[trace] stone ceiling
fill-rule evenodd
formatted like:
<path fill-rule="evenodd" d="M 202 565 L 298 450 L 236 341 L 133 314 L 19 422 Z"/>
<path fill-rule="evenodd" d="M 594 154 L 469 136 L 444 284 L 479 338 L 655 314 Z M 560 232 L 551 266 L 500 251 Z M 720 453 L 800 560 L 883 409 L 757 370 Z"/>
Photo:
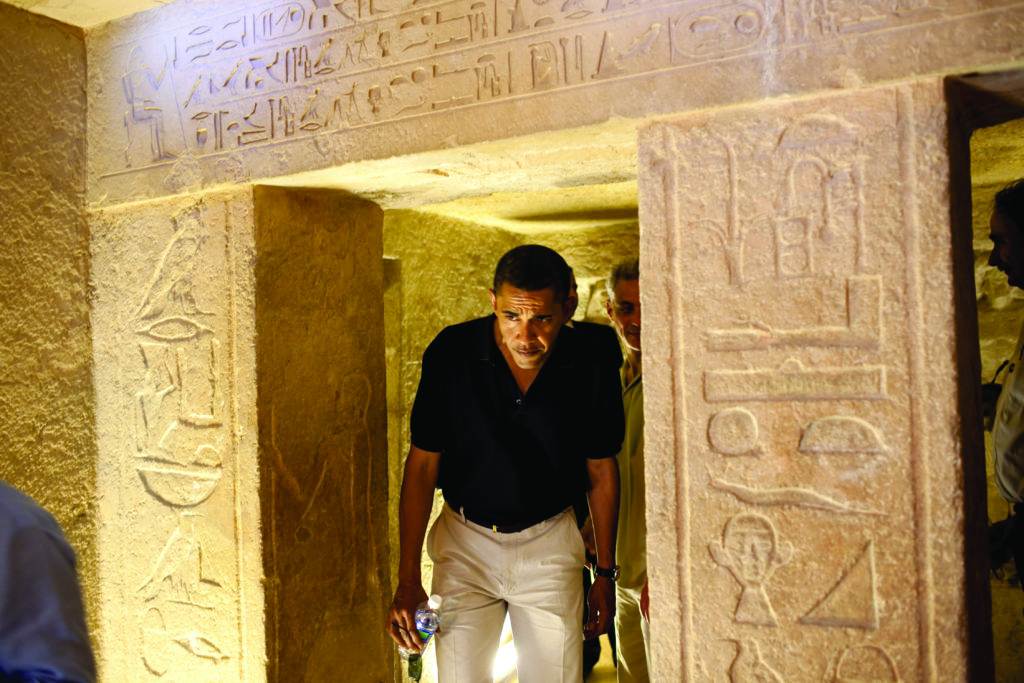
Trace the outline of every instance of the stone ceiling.
<path fill-rule="evenodd" d="M 49 17 L 63 23 L 84 28 L 96 25 L 163 5 L 168 4 L 172 0 L 0 0 L 3 4 L 7 4 Z"/>
<path fill-rule="evenodd" d="M 614 119 L 595 126 L 544 133 L 393 158 L 358 162 L 337 167 L 267 180 L 260 184 L 328 188 L 347 191 L 374 201 L 386 209 L 418 209 L 485 226 L 528 234 L 595 227 L 608 227 L 637 223 L 637 197 L 636 120 Z"/>

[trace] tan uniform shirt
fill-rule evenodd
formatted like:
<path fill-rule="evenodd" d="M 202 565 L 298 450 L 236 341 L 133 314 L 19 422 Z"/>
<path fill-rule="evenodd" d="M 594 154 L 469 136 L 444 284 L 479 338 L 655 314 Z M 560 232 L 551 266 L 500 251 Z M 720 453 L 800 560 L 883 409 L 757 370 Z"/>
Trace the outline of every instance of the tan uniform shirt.
<path fill-rule="evenodd" d="M 620 473 L 620 500 L 616 547 L 616 562 L 620 567 L 619 586 L 640 590 L 646 580 L 646 535 L 643 430 L 644 423 L 643 408 L 642 376 L 637 377 L 626 386 L 623 366 L 622 374 L 623 386 L 623 400 L 625 415 L 625 434 L 622 449 L 618 456 L 618 465 Z"/>
<path fill-rule="evenodd" d="M 992 431 L 995 476 L 1000 495 L 1009 502 L 1014 503 L 1024 502 L 1024 366 L 1024 347 L 1024 327 L 1022 327 L 1014 354 L 1011 360 L 1011 369 L 1002 388 L 996 407 L 995 419 Z"/>

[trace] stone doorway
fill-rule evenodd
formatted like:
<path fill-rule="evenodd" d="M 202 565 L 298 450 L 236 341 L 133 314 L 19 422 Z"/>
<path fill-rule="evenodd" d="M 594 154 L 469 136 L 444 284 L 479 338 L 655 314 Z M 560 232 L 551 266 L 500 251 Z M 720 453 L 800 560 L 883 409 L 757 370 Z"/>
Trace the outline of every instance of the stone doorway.
<path fill-rule="evenodd" d="M 988 236 L 993 193 L 1024 174 L 1024 71 L 1010 71 L 948 78 L 945 87 L 950 106 L 951 187 L 953 228 L 958 252 L 957 279 L 962 291 L 958 315 L 964 331 L 960 360 L 961 371 L 984 382 L 992 381 L 1003 358 L 1011 358 L 1020 322 L 1016 291 L 1008 286 L 1005 277 L 987 264 L 991 246 Z M 1014 682 L 1024 676 L 1019 659 L 1022 598 L 1018 577 L 1012 567 L 989 568 L 986 524 L 1005 519 L 1011 508 L 1000 496 L 994 482 L 991 435 L 987 427 L 983 436 L 980 419 L 973 425 L 964 424 L 964 469 L 970 492 L 965 509 L 969 534 L 965 541 L 969 579 L 969 607 L 973 611 L 972 650 L 976 676 Z M 965 414 L 977 406 L 976 388 L 961 385 L 961 400 Z M 973 334 L 980 340 L 976 346 L 970 342 Z M 991 633 L 985 633 L 991 619 Z"/>
<path fill-rule="evenodd" d="M 486 292 L 498 256 L 517 244 L 542 243 L 558 250 L 575 270 L 581 299 L 576 319 L 604 322 L 603 279 L 614 263 L 638 255 L 639 243 L 635 170 L 635 126 L 619 124 L 581 130 L 337 168 L 311 177 L 290 177 L 256 189 L 257 310 L 257 367 L 260 380 L 263 528 L 269 680 L 284 680 L 300 673 L 307 680 L 325 680 L 342 667 L 370 680 L 387 680 L 401 672 L 391 644 L 379 627 L 394 584 L 398 545 L 397 502 L 408 439 L 408 420 L 424 348 L 443 326 L 490 313 Z M 433 680 L 433 649 L 428 652 L 425 680 Z M 308 344 L 286 331 L 308 329 Z M 424 582 L 429 588 L 430 564 L 424 560 Z M 495 671 L 500 680 L 509 680 L 509 671 Z"/>

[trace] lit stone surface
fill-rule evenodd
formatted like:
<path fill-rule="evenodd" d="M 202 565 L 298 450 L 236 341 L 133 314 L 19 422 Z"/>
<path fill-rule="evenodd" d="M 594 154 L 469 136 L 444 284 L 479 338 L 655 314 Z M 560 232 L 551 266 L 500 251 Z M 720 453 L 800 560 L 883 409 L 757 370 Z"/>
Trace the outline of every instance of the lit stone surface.
<path fill-rule="evenodd" d="M 47 16 L 63 23 L 81 27 L 91 26 L 167 4 L 170 0 L 4 0 L 9 4 L 39 14 Z"/>
<path fill-rule="evenodd" d="M 388 566 L 388 475 L 383 340 L 382 210 L 375 204 L 335 192 L 257 187 L 256 194 L 256 333 L 261 465 L 261 488 L 267 608 L 268 679 L 272 680 L 332 681 L 357 673 L 360 680 L 379 681 L 391 679 L 392 642 L 380 626 L 392 592 Z"/>
<path fill-rule="evenodd" d="M 634 244 L 625 231 L 564 233 L 507 214 L 516 201 L 558 205 L 557 188 L 631 183 L 636 173 L 634 130 L 644 116 L 702 110 L 645 138 L 643 243 L 645 259 L 650 514 L 658 680 L 761 677 L 794 680 L 963 678 L 960 501 L 949 310 L 945 129 L 936 83 L 861 91 L 875 81 L 1012 64 L 1024 58 L 1024 4 L 1007 0 L 647 2 L 341 2 L 178 2 L 82 33 L 0 6 L 8 126 L 0 146 L 6 264 L 1 264 L 6 369 L 2 389 L 8 454 L 2 472 L 53 507 L 78 550 L 105 680 L 261 680 L 267 675 L 263 609 L 307 644 L 317 634 L 302 610 L 276 612 L 262 597 L 261 533 L 256 440 L 273 422 L 257 413 L 253 179 L 353 191 L 386 207 L 431 208 L 394 217 L 403 234 L 384 235 L 392 275 L 386 291 L 391 491 L 404 453 L 407 410 L 422 348 L 442 325 L 487 310 L 483 292 L 471 293 L 506 246 L 536 238 L 563 250 L 587 287 L 596 286 L 609 250 Z M 978 269 L 983 326 L 1020 303 L 990 272 Z M 15 0 L 72 22 L 74 12 L 124 12 L 128 4 Z M 847 90 L 847 95 L 739 110 L 721 105 L 817 90 Z M 1015 333 L 1000 317 L 983 349 L 987 371 Z M 735 147 L 737 211 L 730 208 L 729 155 L 705 128 Z M 544 199 L 500 196 L 474 206 L 467 196 L 543 189 Z M 312 449 L 295 432 L 288 443 L 295 472 Z M 313 592 L 319 565 L 292 592 L 301 602 Z M 795 166 L 790 197 L 786 163 L 804 152 L 819 159 Z M 746 549 L 773 548 L 750 574 Z M 743 247 L 726 230 L 730 222 L 750 230 Z M 825 192 L 802 192 L 824 168 Z M 682 197 L 673 218 L 662 212 L 669 195 Z M 821 243 L 810 261 L 805 229 Z M 1020 618 L 1004 603 L 1003 624 Z M 680 188 L 661 187 L 667 172 Z"/>
<path fill-rule="evenodd" d="M 95 153 L 90 159 L 89 194 L 91 201 L 112 201 L 193 189 L 215 182 L 238 182 L 351 162 L 599 122 L 614 116 L 638 117 L 823 88 L 858 87 L 861 83 L 1021 57 L 1024 7 L 1012 1 L 918 0 L 897 3 L 744 1 L 730 2 L 587 0 L 540 4 L 526 0 L 440 0 L 427 4 L 399 0 L 377 3 L 321 1 L 246 3 L 234 0 L 216 5 L 183 2 L 107 24 L 89 33 L 89 141 Z"/>
<path fill-rule="evenodd" d="M 657 680 L 964 680 L 961 513 L 948 502 L 961 496 L 954 380 L 950 238 L 945 228 L 948 167 L 942 144 L 945 122 L 941 82 L 937 80 L 682 117 L 650 126 L 641 136 L 640 179 L 644 282 L 649 547 L 663 549 L 650 556 L 653 610 L 654 658 Z"/>
<path fill-rule="evenodd" d="M 99 453 L 97 471 L 99 542 L 103 643 L 99 657 L 105 681 L 264 681 L 263 600 L 256 457 L 252 191 L 243 191 L 177 199 L 92 214 L 93 329 Z"/>
<path fill-rule="evenodd" d="M 56 517 L 76 552 L 87 612 L 94 637 L 98 636 L 99 588 L 96 539 L 96 444 L 89 299 L 89 240 L 83 208 L 86 159 L 85 134 L 85 94 L 80 85 L 86 77 L 85 44 L 80 31 L 0 4 L 0 116 L 8 122 L 0 136 L 0 434 L 0 478 L 30 494 Z M 58 100 L 61 116 L 52 115 Z"/>

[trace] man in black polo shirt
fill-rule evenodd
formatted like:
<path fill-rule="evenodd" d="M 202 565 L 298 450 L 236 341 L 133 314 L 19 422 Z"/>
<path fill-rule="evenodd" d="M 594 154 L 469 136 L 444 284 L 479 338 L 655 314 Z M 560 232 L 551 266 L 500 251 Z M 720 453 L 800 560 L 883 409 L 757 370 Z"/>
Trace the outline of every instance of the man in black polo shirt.
<path fill-rule="evenodd" d="M 506 252 L 497 265 L 491 296 L 494 315 L 445 328 L 427 348 L 411 420 L 412 444 L 406 464 L 400 503 L 400 551 L 399 583 L 386 627 L 397 644 L 418 650 L 413 619 L 415 606 L 426 599 L 420 576 L 420 555 L 436 485 L 442 489 L 446 505 L 430 532 L 426 547 L 435 567 L 432 591 L 444 597 L 442 630 L 437 637 L 439 681 L 488 682 L 505 615 L 509 614 L 517 650 L 519 679 L 525 683 L 580 682 L 583 592 L 578 576 L 585 552 L 571 507 L 580 492 L 587 489 L 597 543 L 597 576 L 588 597 L 589 617 L 585 630 L 589 637 L 606 631 L 614 616 L 615 538 L 618 503 L 618 472 L 615 457 L 623 438 L 623 413 L 617 368 L 607 360 L 607 349 L 564 324 L 571 313 L 569 267 L 555 251 L 538 245 L 525 245 Z"/>

